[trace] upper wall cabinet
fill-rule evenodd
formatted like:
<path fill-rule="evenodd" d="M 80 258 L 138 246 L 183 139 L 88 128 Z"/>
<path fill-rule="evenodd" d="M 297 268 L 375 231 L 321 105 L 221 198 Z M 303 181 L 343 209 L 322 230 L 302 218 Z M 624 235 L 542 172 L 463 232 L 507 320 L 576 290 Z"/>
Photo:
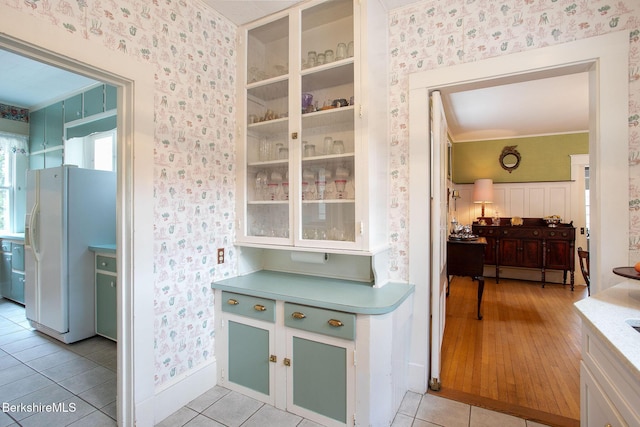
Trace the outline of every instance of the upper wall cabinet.
<path fill-rule="evenodd" d="M 367 0 L 334 0 L 309 2 L 240 29 L 239 94 L 238 120 L 240 131 L 238 182 L 238 223 L 237 244 L 244 246 L 298 248 L 322 251 L 373 253 L 386 246 L 387 164 L 387 23 L 385 10 L 379 2 Z"/>

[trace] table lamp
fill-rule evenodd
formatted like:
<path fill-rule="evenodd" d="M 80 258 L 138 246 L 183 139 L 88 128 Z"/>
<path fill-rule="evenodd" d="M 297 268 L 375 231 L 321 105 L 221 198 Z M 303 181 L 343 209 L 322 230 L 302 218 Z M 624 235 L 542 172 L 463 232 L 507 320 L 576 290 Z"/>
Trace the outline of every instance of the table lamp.
<path fill-rule="evenodd" d="M 485 217 L 485 203 L 493 203 L 493 183 L 492 179 L 478 179 L 474 181 L 473 195 L 473 199 L 474 203 L 481 203 L 481 217 Z"/>

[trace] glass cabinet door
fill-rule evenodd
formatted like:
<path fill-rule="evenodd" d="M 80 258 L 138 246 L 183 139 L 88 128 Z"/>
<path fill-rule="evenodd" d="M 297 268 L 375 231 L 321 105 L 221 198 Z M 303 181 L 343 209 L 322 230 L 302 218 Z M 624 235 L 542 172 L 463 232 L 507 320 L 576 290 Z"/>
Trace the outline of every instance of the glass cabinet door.
<path fill-rule="evenodd" d="M 354 127 L 355 102 L 354 98 L 353 17 L 353 0 L 335 0 L 302 10 L 301 18 L 301 105 L 301 134 L 299 151 L 302 155 L 299 170 L 301 179 L 300 192 L 297 196 L 300 201 L 300 221 L 297 238 L 305 245 L 315 246 L 313 240 L 340 242 L 355 242 L 356 234 L 355 188 L 354 179 L 357 173 L 355 160 Z"/>
<path fill-rule="evenodd" d="M 288 129 L 289 81 L 288 77 L 289 39 L 288 33 L 289 27 L 288 16 L 249 31 L 247 43 L 246 122 L 246 230 L 246 235 L 250 237 L 289 240 L 290 230 L 289 185 L 289 162 Z"/>

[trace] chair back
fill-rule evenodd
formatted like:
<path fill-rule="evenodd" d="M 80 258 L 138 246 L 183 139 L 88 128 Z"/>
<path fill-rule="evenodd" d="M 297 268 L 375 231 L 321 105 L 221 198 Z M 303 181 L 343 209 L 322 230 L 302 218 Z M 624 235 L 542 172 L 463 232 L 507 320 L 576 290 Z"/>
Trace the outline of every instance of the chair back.
<path fill-rule="evenodd" d="M 578 253 L 580 268 L 588 289 L 588 295 L 590 295 L 590 288 L 589 265 L 589 252 L 582 249 L 582 247 L 578 247 L 577 251 Z"/>

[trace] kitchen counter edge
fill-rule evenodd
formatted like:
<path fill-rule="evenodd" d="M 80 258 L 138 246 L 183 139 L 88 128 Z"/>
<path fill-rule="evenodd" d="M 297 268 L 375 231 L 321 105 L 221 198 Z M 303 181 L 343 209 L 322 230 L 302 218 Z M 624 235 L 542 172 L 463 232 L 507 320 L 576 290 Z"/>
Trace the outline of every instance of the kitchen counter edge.
<path fill-rule="evenodd" d="M 375 315 L 386 314 L 392 312 L 404 302 L 415 290 L 412 284 L 391 282 L 379 288 L 372 287 L 370 283 L 365 283 L 353 281 L 263 270 L 249 274 L 212 282 L 211 288 L 235 293 L 329 309 L 358 314 Z"/>
<path fill-rule="evenodd" d="M 115 254 L 116 252 L 116 245 L 114 244 L 104 244 L 102 245 L 93 245 L 89 246 L 89 250 L 90 250 L 97 253 L 108 253 Z"/>
<path fill-rule="evenodd" d="M 618 355 L 620 359 L 629 369 L 638 381 L 640 380 L 640 334 L 625 322 L 629 319 L 640 319 L 640 283 L 632 280 L 627 280 L 585 299 L 578 301 L 574 305 L 583 320 L 592 327 L 613 353 Z"/>

